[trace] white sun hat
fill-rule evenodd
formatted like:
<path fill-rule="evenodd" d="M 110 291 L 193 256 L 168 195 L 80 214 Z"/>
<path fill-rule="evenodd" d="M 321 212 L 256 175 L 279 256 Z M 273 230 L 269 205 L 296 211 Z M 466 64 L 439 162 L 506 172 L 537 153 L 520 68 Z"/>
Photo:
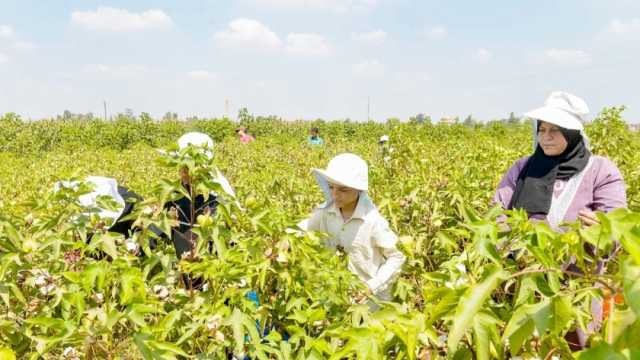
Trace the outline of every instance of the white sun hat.
<path fill-rule="evenodd" d="M 343 153 L 333 158 L 329 163 L 326 169 L 320 169 L 314 168 L 312 171 L 324 193 L 328 194 L 328 183 L 331 183 L 351 188 L 360 191 L 368 192 L 368 168 L 367 164 L 363 159 L 356 155 L 351 153 Z"/>
<path fill-rule="evenodd" d="M 213 151 L 214 141 L 206 134 L 199 132 L 190 132 L 181 136 L 178 140 L 178 145 L 181 150 L 189 146 L 189 145 L 200 146 L 206 147 L 207 149 L 205 153 L 209 158 L 213 158 Z M 218 182 L 226 193 L 234 197 L 236 196 L 235 192 L 233 188 L 228 180 L 220 171 L 216 169 L 215 172 L 214 180 Z"/>
<path fill-rule="evenodd" d="M 569 93 L 561 91 L 556 91 L 551 93 L 545 102 L 544 106 L 528 112 L 524 115 L 530 118 L 544 121 L 561 127 L 566 129 L 583 131 L 584 129 L 583 123 L 586 121 L 586 116 L 589 112 L 589 108 L 583 99 Z"/>
<path fill-rule="evenodd" d="M 209 158 L 213 158 L 213 150 L 214 142 L 211 137 L 206 134 L 199 132 L 190 132 L 181 136 L 178 140 L 178 145 L 181 150 L 189 146 L 189 145 L 200 146 L 208 148 L 206 154 Z"/>
<path fill-rule="evenodd" d="M 588 138 L 584 130 L 584 122 L 586 122 L 586 117 L 589 113 L 589 108 L 584 100 L 572 94 L 562 91 L 553 91 L 547 98 L 544 106 L 523 114 L 530 118 L 550 123 L 566 129 L 580 131 L 586 146 L 589 147 L 590 143 Z M 534 135 L 534 151 L 537 146 L 537 123 L 535 120 L 533 125 Z"/>
<path fill-rule="evenodd" d="M 379 140 L 379 142 L 388 142 L 390 139 L 388 135 L 382 135 Z"/>
<path fill-rule="evenodd" d="M 117 181 L 112 178 L 97 176 L 90 176 L 85 179 L 85 182 L 90 184 L 94 188 L 91 192 L 81 195 L 78 199 L 81 205 L 87 208 L 93 209 L 97 209 L 98 215 L 102 218 L 108 218 L 114 221 L 118 219 L 123 213 L 125 206 L 125 202 L 121 195 L 119 194 Z M 114 200 L 117 205 L 114 209 L 105 209 L 100 207 L 97 201 L 99 196 L 107 196 Z"/>

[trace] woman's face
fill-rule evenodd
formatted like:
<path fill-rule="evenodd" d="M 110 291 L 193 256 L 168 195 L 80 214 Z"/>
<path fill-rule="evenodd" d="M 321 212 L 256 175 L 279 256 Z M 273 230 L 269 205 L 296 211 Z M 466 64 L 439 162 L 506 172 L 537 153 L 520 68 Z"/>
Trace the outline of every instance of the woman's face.
<path fill-rule="evenodd" d="M 329 187 L 331 194 L 333 200 L 337 208 L 342 208 L 346 206 L 351 205 L 357 202 L 358 198 L 359 191 L 352 188 L 347 187 L 331 183 L 329 183 Z"/>
<path fill-rule="evenodd" d="M 557 156 L 562 154 L 566 149 L 568 145 L 567 141 L 562 133 L 561 128 L 555 125 L 542 121 L 541 121 L 539 126 L 537 135 L 539 144 L 546 156 Z"/>

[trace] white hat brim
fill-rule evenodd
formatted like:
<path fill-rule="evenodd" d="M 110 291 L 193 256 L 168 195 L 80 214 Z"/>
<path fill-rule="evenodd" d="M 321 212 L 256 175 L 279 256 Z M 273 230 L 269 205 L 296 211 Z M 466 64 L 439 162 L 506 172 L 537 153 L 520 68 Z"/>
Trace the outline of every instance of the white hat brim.
<path fill-rule="evenodd" d="M 344 179 L 340 179 L 340 177 L 335 174 L 332 174 L 323 169 L 312 168 L 313 173 L 327 181 L 327 182 L 351 188 L 360 191 L 368 191 L 367 187 L 362 186 L 362 184 L 357 184 Z"/>
<path fill-rule="evenodd" d="M 525 113 L 524 115 L 530 118 L 540 120 L 571 130 L 583 130 L 584 126 L 578 117 L 566 111 L 552 107 L 545 106 Z"/>

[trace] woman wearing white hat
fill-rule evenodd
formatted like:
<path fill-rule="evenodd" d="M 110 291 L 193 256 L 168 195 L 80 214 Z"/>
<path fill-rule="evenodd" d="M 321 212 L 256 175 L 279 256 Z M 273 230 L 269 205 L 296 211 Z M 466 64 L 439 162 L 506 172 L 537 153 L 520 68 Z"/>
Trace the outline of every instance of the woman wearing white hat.
<path fill-rule="evenodd" d="M 591 154 L 588 139 L 584 133 L 583 121 L 589 110 L 584 101 L 576 96 L 563 92 L 553 92 L 547 99 L 544 106 L 524 114 L 535 121 L 535 150 L 533 154 L 517 161 L 509 170 L 500 183 L 493 200 L 507 209 L 525 209 L 530 218 L 546 221 L 553 229 L 562 231 L 561 224 L 578 220 L 587 226 L 599 223 L 594 211 L 608 212 L 614 209 L 626 207 L 625 185 L 621 174 L 615 164 L 603 157 Z M 586 345 L 588 339 L 586 333 L 579 328 L 566 335 L 573 349 L 580 349 Z M 592 306 L 593 321 L 588 326 L 588 331 L 595 331 L 600 327 L 602 319 L 602 303 L 594 299 Z M 602 254 L 597 264 L 596 272 L 603 274 L 607 260 L 615 254 L 615 250 L 610 254 Z M 582 273 L 573 259 L 563 265 L 569 270 Z M 597 255 L 594 248 L 585 244 L 585 249 L 593 258 Z"/>
<path fill-rule="evenodd" d="M 119 184 L 115 179 L 101 176 L 89 176 L 83 181 L 91 187 L 91 191 L 78 197 L 78 201 L 82 207 L 86 209 L 85 215 L 96 214 L 107 231 L 121 234 L 129 238 L 134 232 L 141 230 L 135 227 L 133 219 L 126 219 L 126 217 L 132 213 L 136 204 L 142 201 L 142 197 L 125 187 Z M 75 188 L 80 185 L 77 181 L 62 181 L 55 184 L 54 191 L 59 191 L 62 187 L 71 188 Z M 133 241 L 127 240 L 126 244 L 130 252 L 140 255 L 144 255 Z M 163 234 L 161 230 L 152 225 L 148 229 L 157 237 L 161 237 Z M 151 238 L 150 245 L 151 249 L 155 248 L 155 240 Z M 88 234 L 88 242 L 92 238 L 93 234 Z"/>
<path fill-rule="evenodd" d="M 584 132 L 583 121 L 589 110 L 584 100 L 565 92 L 553 92 L 547 99 L 544 106 L 524 114 L 535 121 L 535 150 L 533 154 L 519 160 L 510 168 L 501 181 L 495 194 L 494 201 L 506 209 L 525 209 L 532 219 L 546 220 L 553 229 L 560 229 L 560 223 L 579 220 L 587 226 L 598 223 L 595 211 L 609 212 L 614 209 L 626 207 L 625 185 L 621 174 L 615 164 L 603 157 L 591 154 L 588 139 Z"/>
<path fill-rule="evenodd" d="M 193 249 L 195 244 L 195 235 L 191 230 L 195 222 L 198 215 L 207 214 L 214 215 L 219 201 L 219 194 L 212 193 L 205 198 L 204 194 L 194 194 L 193 199 L 181 195 L 177 199 L 165 204 L 165 208 L 174 213 L 177 218 L 179 225 L 172 229 L 171 238 L 174 244 L 177 256 L 180 258 L 185 254 Z M 213 157 L 213 140 L 206 134 L 198 132 L 190 132 L 185 134 L 178 139 L 178 147 L 182 150 L 192 145 L 198 148 L 210 159 Z M 231 197 L 235 197 L 235 193 L 229 182 L 218 169 L 210 175 L 221 185 L 223 191 Z M 187 167 L 180 169 L 181 184 L 188 192 L 191 187 L 191 177 Z"/>
<path fill-rule="evenodd" d="M 343 250 L 349 257 L 349 269 L 366 283 L 371 293 L 384 300 L 391 300 L 391 284 L 401 270 L 406 257 L 396 248 L 397 238 L 368 195 L 368 167 L 365 161 L 356 155 L 345 153 L 334 157 L 329 163 L 327 169 L 313 169 L 312 171 L 325 197 L 326 202 L 318 207 L 309 219 L 301 223 L 301 227 L 307 230 L 323 232 L 329 235 L 327 246 Z"/>

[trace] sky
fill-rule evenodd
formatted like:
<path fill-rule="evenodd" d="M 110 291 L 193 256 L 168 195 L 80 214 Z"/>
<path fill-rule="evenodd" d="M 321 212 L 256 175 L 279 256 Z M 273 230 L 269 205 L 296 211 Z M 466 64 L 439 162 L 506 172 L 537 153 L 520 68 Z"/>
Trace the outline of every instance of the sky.
<path fill-rule="evenodd" d="M 243 106 L 255 115 L 275 115 L 288 119 L 325 119 L 380 120 L 395 117 L 405 120 L 421 112 L 434 118 L 456 116 L 487 120 L 507 117 L 511 111 L 518 115 L 542 105 L 549 92 L 562 89 L 585 99 L 594 117 L 605 106 L 626 105 L 625 119 L 638 124 L 640 118 L 640 0 L 482 0 L 173 0 L 0 0 L 0 113 L 15 112 L 27 119 L 50 117 L 65 111 L 102 115 L 104 100 L 111 115 L 130 109 L 136 114 L 146 112 L 157 118 L 169 111 L 178 113 L 180 117 L 234 117 Z"/>

